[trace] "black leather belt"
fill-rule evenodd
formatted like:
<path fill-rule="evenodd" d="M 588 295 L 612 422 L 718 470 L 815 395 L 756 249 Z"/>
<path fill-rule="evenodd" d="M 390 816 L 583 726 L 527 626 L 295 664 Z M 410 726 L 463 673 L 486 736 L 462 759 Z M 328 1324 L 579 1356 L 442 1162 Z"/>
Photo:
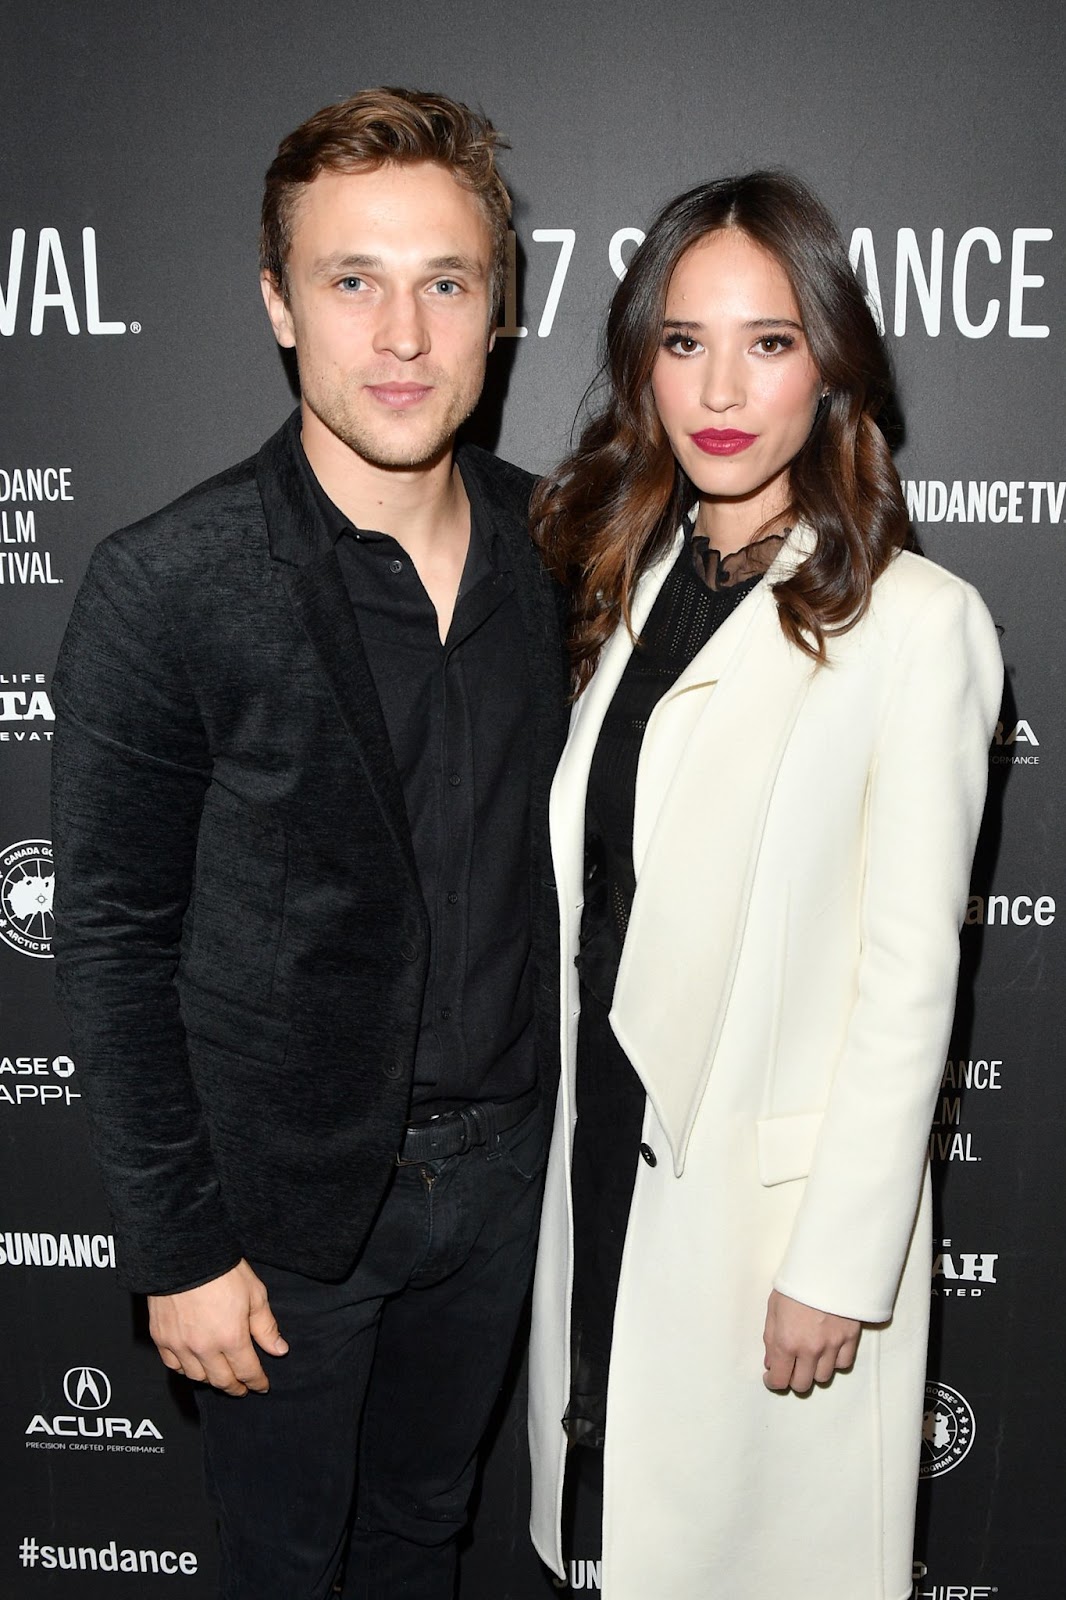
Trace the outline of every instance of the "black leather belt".
<path fill-rule="evenodd" d="M 488 1142 L 492 1137 L 517 1125 L 535 1108 L 539 1098 L 538 1090 L 534 1088 L 517 1098 L 503 1103 L 491 1102 L 475 1103 L 461 1109 L 407 1126 L 400 1151 L 396 1158 L 398 1164 L 411 1164 L 443 1159 Z"/>

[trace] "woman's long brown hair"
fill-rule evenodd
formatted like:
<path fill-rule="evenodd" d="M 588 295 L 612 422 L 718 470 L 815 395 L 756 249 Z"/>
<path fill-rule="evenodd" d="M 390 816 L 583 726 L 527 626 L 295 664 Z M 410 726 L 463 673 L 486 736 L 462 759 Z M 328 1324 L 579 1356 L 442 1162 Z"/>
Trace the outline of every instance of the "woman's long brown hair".
<path fill-rule="evenodd" d="M 819 663 L 827 661 L 827 639 L 852 627 L 866 612 L 875 580 L 908 538 L 908 516 L 892 457 L 878 423 L 893 395 L 888 357 L 837 228 L 825 208 L 801 182 L 785 173 L 759 172 L 697 186 L 668 204 L 657 217 L 612 299 L 606 330 L 605 401 L 556 475 L 543 481 L 533 497 L 533 535 L 550 569 L 573 594 L 569 644 L 576 691 L 587 685 L 604 644 L 620 623 L 630 629 L 633 591 L 640 576 L 668 546 L 697 492 L 675 459 L 652 398 L 651 376 L 662 338 L 667 291 L 673 271 L 687 249 L 717 229 L 738 228 L 774 256 L 790 279 L 814 362 L 829 393 L 820 406 L 810 434 L 790 466 L 788 522 L 804 521 L 816 532 L 816 547 L 795 573 L 773 586 L 782 628 L 792 642 Z"/>

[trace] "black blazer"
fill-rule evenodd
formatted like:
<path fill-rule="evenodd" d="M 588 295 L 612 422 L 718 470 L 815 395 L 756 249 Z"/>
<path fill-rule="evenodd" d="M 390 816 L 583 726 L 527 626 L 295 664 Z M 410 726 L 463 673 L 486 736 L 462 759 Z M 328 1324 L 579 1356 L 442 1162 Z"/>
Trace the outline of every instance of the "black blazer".
<path fill-rule="evenodd" d="M 245 1255 L 326 1279 L 350 1268 L 381 1201 L 405 1120 L 427 963 L 429 925 L 418 885 L 401 785 L 339 562 L 292 455 L 298 412 L 257 454 L 97 547 L 71 617 L 54 679 L 53 820 L 56 868 L 56 960 L 60 998 L 70 1023 L 93 1139 L 115 1221 L 122 1281 L 143 1292 L 177 1291 L 221 1274 Z M 558 597 L 527 537 L 531 476 L 473 447 L 462 449 L 459 467 L 491 507 L 515 574 L 535 716 L 530 864 L 540 1077 L 545 1117 L 550 1120 L 558 1070 L 557 914 L 547 838 L 547 793 L 566 729 L 566 688 Z"/>

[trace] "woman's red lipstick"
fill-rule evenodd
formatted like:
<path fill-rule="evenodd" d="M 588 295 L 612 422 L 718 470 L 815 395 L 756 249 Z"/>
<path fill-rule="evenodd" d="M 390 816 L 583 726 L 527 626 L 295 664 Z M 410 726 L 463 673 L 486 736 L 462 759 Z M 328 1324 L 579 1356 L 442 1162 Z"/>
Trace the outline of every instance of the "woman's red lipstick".
<path fill-rule="evenodd" d="M 694 444 L 704 453 L 720 456 L 737 454 L 749 447 L 759 436 L 732 429 L 707 429 L 690 436 Z"/>

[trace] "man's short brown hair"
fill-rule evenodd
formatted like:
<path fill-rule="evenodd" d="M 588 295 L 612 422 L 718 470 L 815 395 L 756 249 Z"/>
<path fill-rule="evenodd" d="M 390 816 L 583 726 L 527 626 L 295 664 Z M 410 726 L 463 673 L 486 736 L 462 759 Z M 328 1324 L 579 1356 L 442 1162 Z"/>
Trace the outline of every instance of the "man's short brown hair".
<path fill-rule="evenodd" d="M 367 89 L 340 103 L 323 108 L 283 139 L 266 176 L 261 218 L 260 265 L 285 295 L 285 275 L 299 190 L 322 172 L 362 172 L 390 163 L 434 162 L 444 167 L 479 200 L 492 234 L 492 281 L 494 305 L 498 308 L 502 298 L 511 199 L 495 165 L 495 151 L 506 144 L 486 117 L 445 96 L 395 87 Z"/>

